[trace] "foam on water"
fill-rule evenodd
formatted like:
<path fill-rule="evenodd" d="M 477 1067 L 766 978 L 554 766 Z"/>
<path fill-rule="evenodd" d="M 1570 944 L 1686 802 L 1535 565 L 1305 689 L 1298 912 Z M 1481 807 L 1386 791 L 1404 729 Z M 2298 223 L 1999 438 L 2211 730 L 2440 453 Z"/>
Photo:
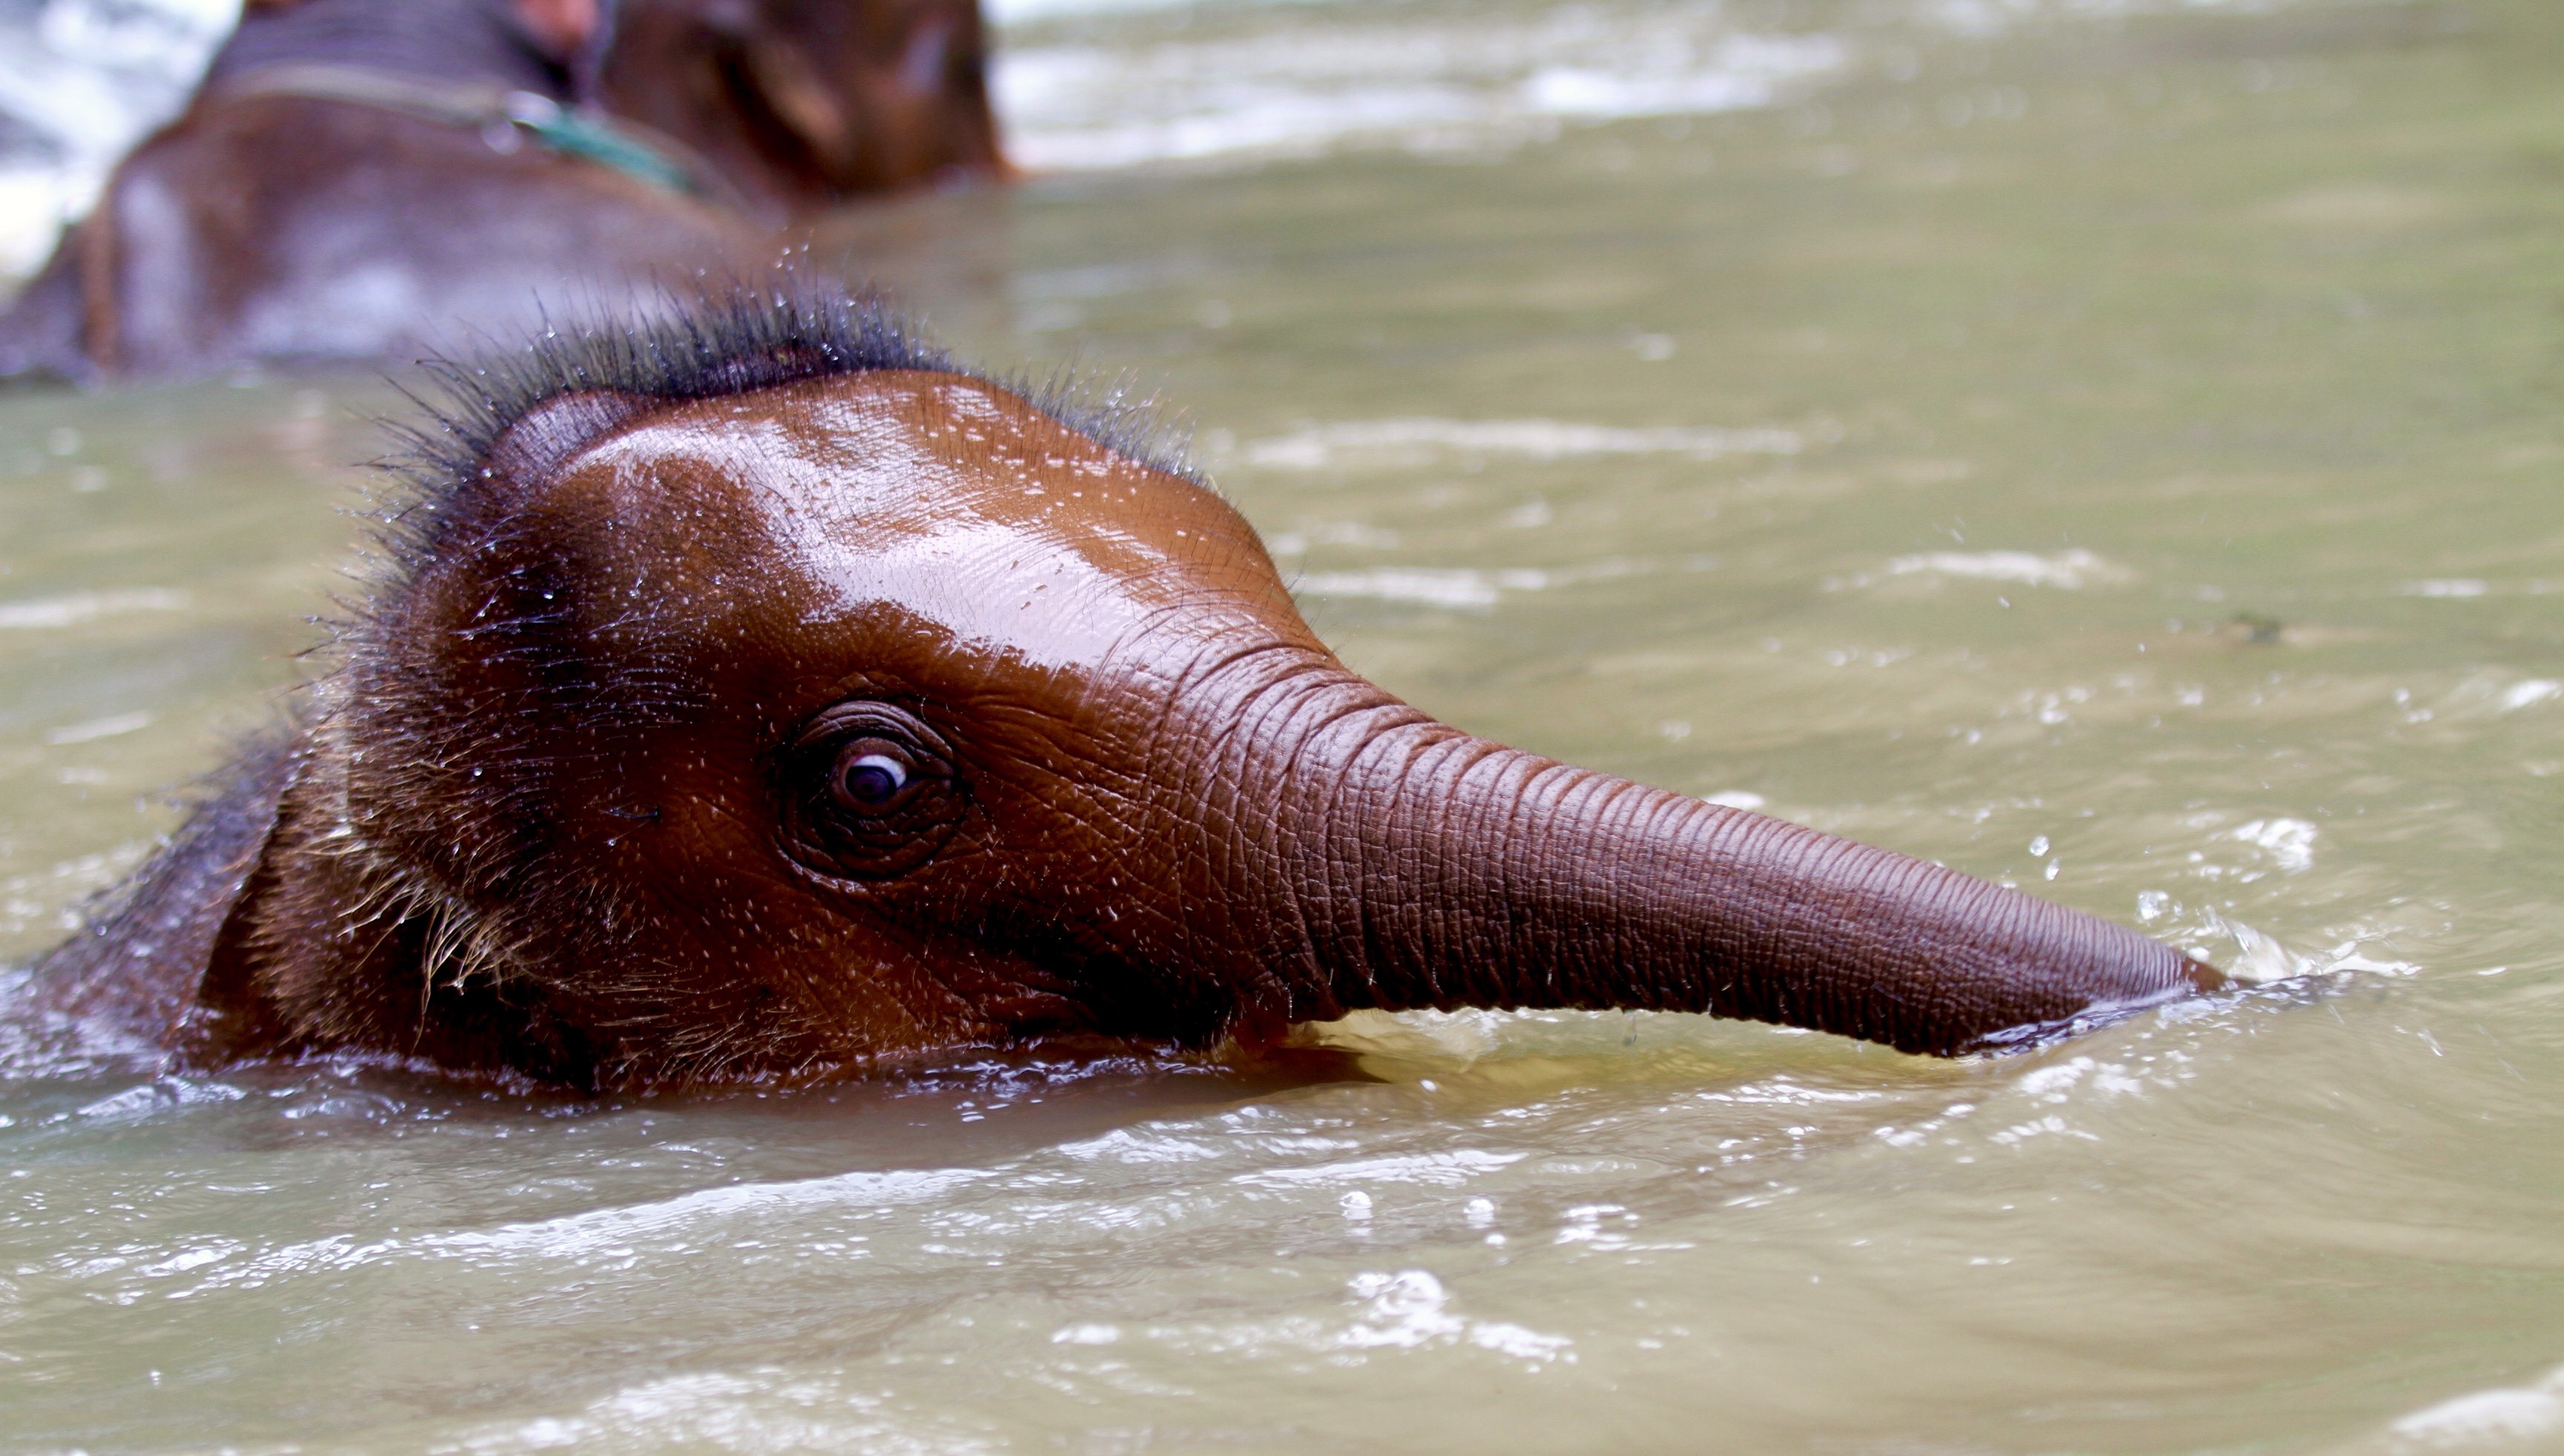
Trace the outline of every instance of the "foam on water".
<path fill-rule="evenodd" d="M 1794 455 L 1806 446 L 1797 432 L 1776 428 L 1659 427 L 1634 429 L 1541 419 L 1475 420 L 1395 418 L 1308 425 L 1286 434 L 1247 442 L 1242 449 L 1243 463 L 1260 469 L 1315 470 L 1352 460 L 1378 465 L 1428 463 L 1446 454 L 1516 455 L 1541 460 L 1613 455 L 1674 454 L 1705 460 L 1733 454 Z"/>
<path fill-rule="evenodd" d="M 2564 1367 L 2559 1367 L 2531 1385 L 2483 1390 L 2437 1403 L 2394 1421 L 2389 1429 L 2397 1444 L 2408 1449 L 2441 1450 L 2517 1449 L 2525 1443 L 2564 1433 Z"/>
<path fill-rule="evenodd" d="M 1081 170 L 1210 158 L 1313 154 L 1346 144 L 1469 151 L 1545 135 L 1564 122 L 1720 111 L 1764 105 L 1843 66 L 1849 52 L 1836 36 L 1756 33 L 1739 28 L 1718 3 L 1660 8 L 1569 6 L 1528 14 L 1482 13 L 1434 17 L 1340 8 L 1205 40 L 1174 39 L 1117 48 L 1080 38 L 1033 42 L 1000 53 L 993 81 L 1015 158 L 1036 170 Z"/>
<path fill-rule="evenodd" d="M 1575 123 L 1725 112 L 1784 103 L 1843 74 L 1860 58 L 1845 34 L 1757 30 L 1724 2 L 1576 4 L 1513 13 L 1487 6 L 1435 15 L 1418 6 L 1324 4 L 1298 0 L 1186 5 L 1183 0 L 994 0 L 989 14 L 1012 32 L 994 67 L 994 90 L 1015 159 L 1034 170 L 1079 171 L 1156 163 L 1313 155 L 1348 145 L 1467 152 L 1501 149 Z M 1984 38 L 2046 18 L 2113 17 L 2172 10 L 2271 9 L 2287 0 L 1917 0 L 1904 18 L 1930 30 Z M 1231 34 L 1110 42 L 1093 21 L 1182 10 L 1228 25 Z"/>
<path fill-rule="evenodd" d="M 2045 555 L 2016 550 L 1972 552 L 1937 551 L 1896 557 L 1886 565 L 1889 576 L 1927 573 L 2072 590 L 2096 582 L 2124 581 L 2130 574 L 2087 549 L 2075 548 Z"/>
<path fill-rule="evenodd" d="M 136 612 L 167 612 L 184 610 L 190 602 L 187 593 L 159 588 L 135 588 L 101 592 L 84 592 L 0 603 L 0 629 L 40 630 L 85 625 L 105 617 Z"/>

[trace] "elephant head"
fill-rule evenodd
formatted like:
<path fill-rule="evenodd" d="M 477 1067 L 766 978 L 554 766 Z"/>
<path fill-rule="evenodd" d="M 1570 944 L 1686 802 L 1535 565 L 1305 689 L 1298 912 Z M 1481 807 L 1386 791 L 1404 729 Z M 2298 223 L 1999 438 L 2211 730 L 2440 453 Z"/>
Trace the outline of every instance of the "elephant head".
<path fill-rule="evenodd" d="M 1758 1018 L 1946 1055 L 2126 1013 L 2215 984 L 2216 973 L 2133 932 L 1915 859 L 1504 747 L 1435 721 L 1348 670 L 1305 623 L 1254 530 L 1228 503 L 1118 420 L 961 371 L 858 304 L 754 301 L 657 328 L 572 330 L 453 379 L 462 395 L 391 534 L 390 562 L 270 777 L 277 808 L 216 936 L 184 1042 L 200 1060 L 345 1047 L 596 1086 L 806 1076 L 976 1047 L 1251 1044 L 1357 1008 L 1629 1007 Z"/>
<path fill-rule="evenodd" d="M 693 149 L 751 206 L 789 214 L 946 179 L 1004 175 L 985 75 L 986 43 L 975 0 L 624 0 L 611 9 L 589 89 L 607 109 L 655 129 Z"/>

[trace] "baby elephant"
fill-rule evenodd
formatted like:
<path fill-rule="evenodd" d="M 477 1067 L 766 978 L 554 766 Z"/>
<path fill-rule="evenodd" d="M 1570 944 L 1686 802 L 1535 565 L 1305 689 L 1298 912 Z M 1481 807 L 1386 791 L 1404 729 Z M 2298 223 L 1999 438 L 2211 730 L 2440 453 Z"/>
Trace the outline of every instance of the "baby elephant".
<path fill-rule="evenodd" d="M 2132 932 L 1913 859 L 1503 747 L 1434 721 L 1347 670 L 1305 623 L 1251 526 L 1125 417 L 1027 393 L 959 368 L 863 304 L 812 295 L 734 300 L 667 323 L 563 329 L 511 356 L 448 371 L 456 402 L 428 434 L 371 593 L 286 734 L 249 752 L 173 843 L 38 973 L 56 1011 L 124 1021 L 195 1066 L 344 1050 L 597 1089 L 811 1079 L 978 1048 L 1268 1045 L 1292 1023 L 1364 1008 L 1562 1007 L 1697 1011 L 1811 1027 L 1936 1055 L 2015 1043 L 2194 993 L 2218 973 Z"/>

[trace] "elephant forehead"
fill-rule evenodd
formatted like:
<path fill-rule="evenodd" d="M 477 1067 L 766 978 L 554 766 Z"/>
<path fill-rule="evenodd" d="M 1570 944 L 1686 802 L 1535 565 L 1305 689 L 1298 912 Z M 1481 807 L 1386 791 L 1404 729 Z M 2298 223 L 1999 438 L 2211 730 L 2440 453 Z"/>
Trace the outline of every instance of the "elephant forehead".
<path fill-rule="evenodd" d="M 812 630 L 878 618 L 885 606 L 960 643 L 1053 667 L 1095 662 L 1177 607 L 1199 607 L 1222 619 L 1288 609 L 1287 597 L 1245 523 L 1210 492 L 1129 461 L 994 386 L 958 376 L 901 371 L 845 376 L 658 412 L 580 455 L 559 483 L 610 520 L 613 553 L 645 556 L 693 578 L 699 608 L 720 616 L 752 609 L 768 631 L 790 625 Z"/>

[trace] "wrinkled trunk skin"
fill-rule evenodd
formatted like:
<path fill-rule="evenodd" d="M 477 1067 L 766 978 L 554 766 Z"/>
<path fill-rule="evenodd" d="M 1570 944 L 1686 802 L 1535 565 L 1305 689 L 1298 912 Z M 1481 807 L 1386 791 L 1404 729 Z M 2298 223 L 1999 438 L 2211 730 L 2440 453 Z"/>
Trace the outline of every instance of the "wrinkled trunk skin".
<path fill-rule="evenodd" d="M 1349 675 L 1320 672 L 1274 688 L 1298 700 L 1287 716 L 1302 726 L 1294 752 L 1258 765 L 1281 790 L 1257 832 L 1259 854 L 1282 863 L 1265 881 L 1293 891 L 1263 908 L 1270 950 L 1297 940 L 1304 980 L 1295 1015 L 1360 1008 L 1539 1007 L 1691 1011 L 1812 1028 L 1939 1056 L 1992 1048 L 2178 998 L 2223 982 L 2216 971 L 2134 932 L 1920 860 L 1517 751 L 1436 724 Z"/>

